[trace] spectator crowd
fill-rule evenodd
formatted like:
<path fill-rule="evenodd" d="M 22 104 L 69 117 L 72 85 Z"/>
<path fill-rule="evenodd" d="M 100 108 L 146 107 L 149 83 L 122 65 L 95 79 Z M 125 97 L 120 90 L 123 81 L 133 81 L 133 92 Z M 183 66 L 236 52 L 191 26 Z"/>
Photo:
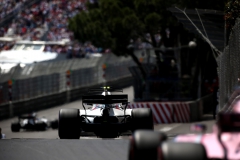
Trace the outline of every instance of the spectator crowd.
<path fill-rule="evenodd" d="M 32 6 L 24 9 L 23 3 L 31 0 L 0 0 L 0 6 L 2 9 L 0 12 L 0 20 L 12 12 L 16 11 L 15 17 L 12 22 L 7 25 L 0 28 L 0 37 L 6 36 L 13 37 L 21 37 L 22 40 L 39 41 L 37 40 L 52 41 L 60 41 L 65 40 L 74 41 L 73 37 L 73 33 L 67 29 L 67 25 L 69 18 L 73 17 L 80 12 L 86 10 L 86 0 L 42 0 L 33 4 Z M 46 46 L 44 50 L 53 52 L 62 53 L 67 53 L 70 55 L 67 57 L 85 57 L 81 54 L 86 53 L 92 53 L 101 52 L 101 49 L 95 47 L 90 43 L 82 44 L 78 43 L 74 43 L 74 45 L 68 46 L 54 45 L 50 45 Z M 0 41 L 0 50 L 8 50 L 12 48 L 14 42 L 8 42 Z M 92 0 L 89 2 L 93 3 L 96 2 Z"/>
<path fill-rule="evenodd" d="M 67 58 L 83 58 L 87 56 L 87 54 L 100 53 L 102 53 L 102 48 L 98 48 L 94 46 L 89 42 L 88 42 L 84 44 L 77 43 L 70 45 L 47 45 L 44 50 L 44 51 L 51 52 L 57 52 L 59 54 L 65 53 L 67 54 Z M 107 53 L 109 51 L 107 50 L 103 53 Z"/>
<path fill-rule="evenodd" d="M 17 13 L 21 8 L 23 4 L 24 3 L 28 0 L 0 0 L 0 20 L 2 20 L 8 15 L 12 13 Z"/>
<path fill-rule="evenodd" d="M 22 39 L 26 40 L 30 40 L 34 41 L 43 39 L 49 41 L 59 41 L 63 39 L 68 39 L 73 40 L 73 34 L 67 29 L 67 25 L 68 19 L 72 17 L 81 11 L 86 10 L 85 3 L 86 0 L 44 0 L 34 4 L 30 8 L 26 8 L 17 14 L 15 19 L 6 27 L 1 29 L 4 35 L 8 34 L 22 37 Z"/>

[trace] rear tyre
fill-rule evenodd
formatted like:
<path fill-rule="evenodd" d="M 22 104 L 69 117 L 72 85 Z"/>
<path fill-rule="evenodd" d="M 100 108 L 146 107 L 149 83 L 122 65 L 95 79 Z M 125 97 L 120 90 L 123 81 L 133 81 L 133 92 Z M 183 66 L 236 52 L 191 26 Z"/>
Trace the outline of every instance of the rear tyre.
<path fill-rule="evenodd" d="M 152 110 L 149 108 L 138 108 L 136 109 L 132 109 L 132 114 L 131 112 L 132 117 L 131 124 L 132 132 L 134 132 L 136 130 L 140 129 L 144 129 L 153 130 L 154 122 L 153 124 L 153 119 Z"/>
<path fill-rule="evenodd" d="M 21 127 L 19 123 L 20 122 L 13 122 L 11 125 L 11 131 L 14 132 L 19 132 Z"/>
<path fill-rule="evenodd" d="M 131 138 L 128 156 L 128 160 L 156 160 L 158 155 L 158 154 L 157 150 L 159 146 L 163 141 L 167 140 L 167 136 L 163 133 L 159 132 L 155 132 L 150 130 L 139 130 L 135 132 Z"/>
<path fill-rule="evenodd" d="M 74 109 L 70 108 L 72 109 L 61 109 L 59 112 L 59 123 L 58 130 L 59 138 L 62 139 L 79 139 L 80 137 L 80 131 L 81 133 L 80 126 L 80 113 L 79 109 Z"/>
<path fill-rule="evenodd" d="M 190 159 L 199 160 L 204 160 L 208 159 L 206 151 L 203 145 L 199 143 L 195 143 L 179 142 L 163 142 L 159 147 L 159 155 L 158 155 L 160 159 L 173 160 L 177 159 L 186 160 L 192 160 Z"/>

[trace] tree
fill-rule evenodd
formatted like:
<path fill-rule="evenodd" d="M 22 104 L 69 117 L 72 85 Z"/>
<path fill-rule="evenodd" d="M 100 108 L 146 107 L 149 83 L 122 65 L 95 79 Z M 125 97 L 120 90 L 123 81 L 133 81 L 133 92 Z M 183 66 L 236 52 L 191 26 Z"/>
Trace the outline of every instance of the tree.
<path fill-rule="evenodd" d="M 169 27 L 173 27 L 176 33 L 184 35 L 181 37 L 186 37 L 186 32 L 178 23 L 174 16 L 167 9 L 173 6 L 177 6 L 181 8 L 189 8 L 210 9 L 223 10 L 224 6 L 224 0 L 197 0 L 193 1 L 189 0 L 122 0 L 98 0 L 98 3 L 90 4 L 89 2 L 87 5 L 88 10 L 80 13 L 69 20 L 69 29 L 73 31 L 75 38 L 82 42 L 91 41 L 96 46 L 104 48 L 111 48 L 112 52 L 118 56 L 131 56 L 141 71 L 143 78 L 146 79 L 146 73 L 138 59 L 135 55 L 133 48 L 130 42 L 140 38 L 145 42 L 151 44 L 155 49 L 161 45 L 156 41 L 155 36 L 160 30 Z M 156 58 L 159 68 L 161 68 L 160 51 L 155 51 Z M 150 34 L 150 38 L 146 38 L 146 34 Z"/>
<path fill-rule="evenodd" d="M 131 40 L 135 40 L 140 37 L 143 41 L 148 43 L 155 47 L 159 47 L 159 45 L 155 39 L 155 34 L 159 31 L 161 26 L 169 25 L 171 18 L 166 17 L 162 18 L 165 15 L 170 15 L 166 9 L 172 4 L 174 0 L 165 1 L 163 0 L 99 0 L 97 4 L 90 4 L 89 2 L 87 6 L 88 10 L 80 13 L 71 19 L 69 21 L 69 29 L 73 31 L 75 38 L 82 42 L 91 41 L 94 45 L 103 47 L 104 48 L 111 48 L 113 53 L 119 56 L 123 56 L 130 55 L 139 67 L 141 71 L 144 78 L 147 76 L 141 64 L 138 59 L 134 54 L 133 49 L 130 44 Z M 150 40 L 146 39 L 146 33 L 149 33 L 151 38 Z M 156 51 L 156 55 L 159 60 L 159 51 Z"/>
<path fill-rule="evenodd" d="M 155 40 L 154 35 L 161 29 L 159 28 L 177 24 L 171 13 L 167 11 L 167 7 L 168 8 L 175 5 L 188 8 L 219 9 L 224 8 L 224 0 L 213 0 L 209 1 L 201 0 L 192 1 L 188 0 L 167 0 L 169 1 L 161 0 L 98 0 L 98 2 L 93 4 L 89 3 L 87 5 L 88 10 L 81 12 L 73 18 L 69 20 L 69 28 L 74 32 L 75 38 L 83 42 L 87 41 L 91 41 L 94 45 L 112 49 L 114 54 L 119 55 L 129 55 L 134 56 L 131 51 L 127 49 L 131 39 L 135 40 L 136 38 L 140 37 L 146 42 L 151 43 L 155 47 L 159 46 Z M 146 33 L 150 33 L 151 37 L 151 42 L 146 39 L 145 36 Z M 133 58 L 138 65 L 137 58 Z"/>

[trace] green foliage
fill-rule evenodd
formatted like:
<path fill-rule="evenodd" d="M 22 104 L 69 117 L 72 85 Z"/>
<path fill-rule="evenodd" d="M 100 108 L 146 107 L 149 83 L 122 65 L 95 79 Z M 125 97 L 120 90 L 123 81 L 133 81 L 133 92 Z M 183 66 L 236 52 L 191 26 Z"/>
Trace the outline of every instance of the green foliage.
<path fill-rule="evenodd" d="M 159 29 L 160 26 L 158 25 L 160 24 L 161 16 L 155 12 L 151 13 L 147 15 L 146 16 L 144 20 L 145 24 L 146 24 L 148 25 L 149 33 L 157 33 Z"/>
<path fill-rule="evenodd" d="M 74 17 L 69 21 L 69 29 L 73 31 L 75 38 L 82 42 L 91 41 L 94 45 L 103 47 L 104 48 L 111 48 L 115 54 L 120 55 L 124 55 L 128 53 L 127 47 L 131 39 L 135 39 L 139 37 L 143 38 L 146 33 L 150 33 L 155 34 L 163 24 L 162 18 L 162 14 L 169 11 L 166 10 L 170 5 L 171 0 L 167 2 L 163 0 L 99 0 L 98 4 L 87 3 L 88 11 L 84 11 L 80 13 Z"/>
<path fill-rule="evenodd" d="M 127 54 L 128 50 L 126 49 L 131 39 L 135 39 L 141 37 L 144 41 L 144 36 L 146 33 L 150 33 L 152 38 L 153 45 L 155 45 L 153 37 L 155 33 L 157 33 L 162 26 L 162 28 L 170 26 L 176 25 L 176 20 L 167 9 L 172 6 L 175 5 L 188 8 L 191 7 L 200 8 L 205 6 L 205 8 L 210 8 L 209 4 L 215 9 L 222 4 L 225 0 L 212 0 L 210 1 L 200 0 L 193 1 L 187 0 L 123 0 L 100 0 L 95 4 L 87 3 L 88 11 L 83 11 L 71 19 L 69 21 L 69 29 L 73 31 L 75 38 L 82 42 L 91 41 L 94 45 L 105 48 L 111 48 L 115 54 L 119 55 L 123 55 Z"/>
<path fill-rule="evenodd" d="M 69 21 L 69 29 L 73 31 L 75 38 L 82 42 L 91 41 L 94 45 L 99 46 L 105 48 L 110 48 L 116 52 L 113 52 L 119 55 L 126 51 L 126 47 L 127 47 L 131 39 L 135 39 L 141 37 L 144 41 L 144 35 L 149 32 L 152 36 L 162 28 L 173 25 L 176 23 L 175 19 L 167 9 L 168 7 L 175 6 L 190 8 L 197 8 L 220 9 L 224 3 L 224 0 L 194 0 L 196 1 L 188 0 L 120 0 L 99 0 L 99 3 L 92 4 L 87 2 L 88 11 L 80 13 L 71 19 Z M 236 8 L 238 5 L 229 5 L 226 11 L 227 12 L 226 16 L 229 24 L 233 23 L 231 21 L 235 18 L 238 13 Z M 238 4 L 238 0 L 233 3 Z M 236 9 L 233 12 L 232 9 Z"/>

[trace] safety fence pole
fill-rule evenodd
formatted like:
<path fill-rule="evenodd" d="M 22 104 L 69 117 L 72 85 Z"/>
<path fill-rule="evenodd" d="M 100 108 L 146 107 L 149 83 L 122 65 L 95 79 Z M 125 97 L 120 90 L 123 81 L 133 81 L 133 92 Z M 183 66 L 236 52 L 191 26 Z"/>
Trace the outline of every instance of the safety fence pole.
<path fill-rule="evenodd" d="M 103 82 L 106 83 L 107 77 L 106 73 L 107 65 L 105 62 L 103 65 L 102 63 L 102 74 Z"/>
<path fill-rule="evenodd" d="M 12 86 L 13 82 L 14 81 L 10 80 L 8 82 L 8 88 L 9 102 L 9 114 L 10 112 L 9 116 L 12 117 L 13 117 L 13 110 L 12 97 Z"/>
<path fill-rule="evenodd" d="M 107 65 L 105 63 L 102 65 L 102 69 L 103 73 L 102 76 L 105 80 L 106 76 L 106 71 Z"/>
<path fill-rule="evenodd" d="M 67 102 L 71 102 L 70 101 L 71 96 L 70 98 L 71 94 L 70 96 L 71 92 L 70 94 L 71 88 L 70 78 L 71 76 L 71 72 L 69 69 L 66 73 L 66 88 L 67 98 Z"/>
<path fill-rule="evenodd" d="M 4 102 L 3 93 L 2 89 L 3 87 L 0 83 L 0 104 Z"/>

